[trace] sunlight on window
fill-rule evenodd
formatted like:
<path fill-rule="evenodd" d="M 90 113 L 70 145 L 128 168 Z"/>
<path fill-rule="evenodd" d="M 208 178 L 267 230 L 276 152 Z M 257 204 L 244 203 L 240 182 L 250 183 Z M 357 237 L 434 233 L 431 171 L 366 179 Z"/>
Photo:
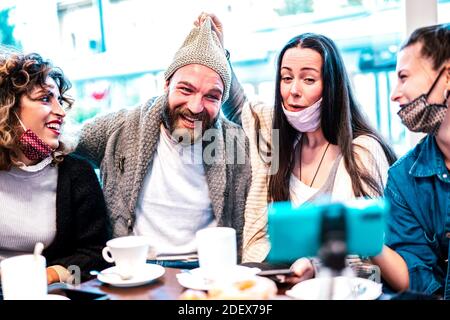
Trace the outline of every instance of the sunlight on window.
<path fill-rule="evenodd" d="M 450 0 L 439 0 L 438 3 L 438 22 L 441 23 L 446 23 L 450 22 Z"/>

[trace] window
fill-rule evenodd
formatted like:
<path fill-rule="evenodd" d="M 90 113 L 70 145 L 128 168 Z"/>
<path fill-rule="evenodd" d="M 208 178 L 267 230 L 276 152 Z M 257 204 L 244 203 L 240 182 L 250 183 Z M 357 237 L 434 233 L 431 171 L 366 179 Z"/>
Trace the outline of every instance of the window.
<path fill-rule="evenodd" d="M 341 51 L 358 99 L 373 125 L 390 141 L 400 155 L 405 144 L 405 130 L 396 114 L 398 107 L 391 105 L 389 97 L 393 84 L 397 48 L 403 37 L 404 15 L 401 0 L 271 0 L 167 0 L 158 2 L 142 0 L 51 0 L 45 2 L 16 0 L 0 5 L 14 9 L 15 36 L 26 51 L 37 51 L 50 58 L 65 71 L 74 84 L 73 93 L 77 101 L 72 111 L 77 121 L 82 122 L 95 114 L 138 104 L 153 96 L 161 94 L 164 83 L 162 74 L 191 27 L 194 20 L 201 11 L 214 12 L 223 22 L 225 30 L 225 46 L 231 53 L 233 68 L 249 97 L 273 103 L 275 73 L 277 53 L 290 38 L 304 32 L 313 32 L 325 34 L 334 40 Z M 450 0 L 439 0 L 439 21 L 450 21 Z M 46 17 L 44 25 L 42 17 Z"/>
<path fill-rule="evenodd" d="M 441 23 L 450 23 L 450 0 L 439 0 L 438 3 L 438 22 Z"/>

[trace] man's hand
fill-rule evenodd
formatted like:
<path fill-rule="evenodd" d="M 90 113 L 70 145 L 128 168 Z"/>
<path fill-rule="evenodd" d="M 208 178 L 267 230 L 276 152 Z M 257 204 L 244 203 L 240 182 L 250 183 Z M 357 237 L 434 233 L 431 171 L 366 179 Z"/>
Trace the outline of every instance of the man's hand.
<path fill-rule="evenodd" d="M 223 31 L 223 25 L 217 17 L 217 16 L 211 13 L 202 12 L 194 22 L 194 25 L 198 27 L 201 26 L 206 19 L 207 17 L 211 17 L 213 30 L 216 34 L 221 44 L 222 48 L 224 48 Z"/>

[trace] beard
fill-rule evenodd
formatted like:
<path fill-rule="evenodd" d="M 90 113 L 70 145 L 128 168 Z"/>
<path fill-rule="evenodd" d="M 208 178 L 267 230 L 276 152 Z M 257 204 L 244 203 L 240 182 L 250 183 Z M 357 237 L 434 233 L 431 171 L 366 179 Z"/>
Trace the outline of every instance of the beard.
<path fill-rule="evenodd" d="M 181 144 L 190 145 L 201 139 L 205 131 L 213 127 L 218 118 L 218 116 L 213 119 L 212 120 L 208 113 L 204 108 L 200 113 L 194 114 L 184 105 L 173 106 L 171 109 L 169 106 L 168 97 L 166 93 L 164 104 L 162 117 L 165 128 L 168 129 L 172 137 Z M 189 121 L 185 118 L 194 119 L 195 129 L 187 128 L 183 125 L 183 121 Z"/>

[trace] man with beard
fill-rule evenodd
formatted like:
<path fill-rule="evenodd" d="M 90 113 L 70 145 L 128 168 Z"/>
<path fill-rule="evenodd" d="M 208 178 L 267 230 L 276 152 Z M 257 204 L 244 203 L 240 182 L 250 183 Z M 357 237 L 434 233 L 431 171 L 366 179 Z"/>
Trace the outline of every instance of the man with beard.
<path fill-rule="evenodd" d="M 392 93 L 391 99 L 400 105 L 399 116 L 406 127 L 413 132 L 422 132 L 427 134 L 413 149 L 395 163 L 389 170 L 385 194 L 391 205 L 391 214 L 388 221 L 388 231 L 386 235 L 386 243 L 404 259 L 406 266 L 397 263 L 398 274 L 397 279 L 403 282 L 403 288 L 421 292 L 429 295 L 436 294 L 450 300 L 450 275 L 448 263 L 449 253 L 450 227 L 450 115 L 448 111 L 450 83 L 450 23 L 420 28 L 412 33 L 400 50 L 397 61 L 397 84 Z"/>
<path fill-rule="evenodd" d="M 219 114 L 222 103 L 227 100 L 231 81 L 230 69 L 225 53 L 209 18 L 202 25 L 194 27 L 175 56 L 165 73 L 165 95 L 150 100 L 142 106 L 133 110 L 124 110 L 98 118 L 84 126 L 76 152 L 88 159 L 101 170 L 101 178 L 115 237 L 130 235 L 141 235 L 148 236 L 155 251 L 154 260 L 162 265 L 187 268 L 197 266 L 196 255 L 195 234 L 200 229 L 216 226 L 233 227 L 236 231 L 239 262 L 242 254 L 242 235 L 244 223 L 244 208 L 251 176 L 248 155 L 248 143 L 242 130 Z"/>

